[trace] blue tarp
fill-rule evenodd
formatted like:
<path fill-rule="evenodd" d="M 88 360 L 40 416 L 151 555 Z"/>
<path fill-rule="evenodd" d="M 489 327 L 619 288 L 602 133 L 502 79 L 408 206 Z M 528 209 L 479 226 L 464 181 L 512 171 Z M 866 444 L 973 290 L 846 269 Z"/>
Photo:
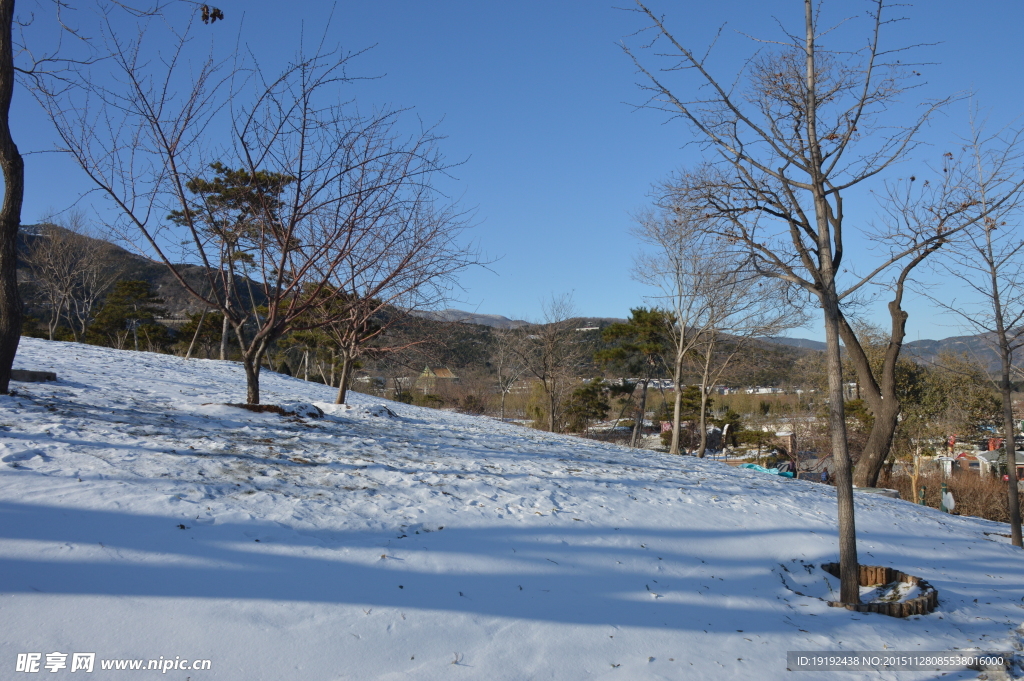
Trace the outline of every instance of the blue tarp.
<path fill-rule="evenodd" d="M 756 464 L 746 463 L 738 465 L 741 468 L 756 470 L 762 472 L 789 478 L 793 478 L 794 474 L 791 472 L 780 472 L 778 468 L 773 468 L 769 469 Z"/>

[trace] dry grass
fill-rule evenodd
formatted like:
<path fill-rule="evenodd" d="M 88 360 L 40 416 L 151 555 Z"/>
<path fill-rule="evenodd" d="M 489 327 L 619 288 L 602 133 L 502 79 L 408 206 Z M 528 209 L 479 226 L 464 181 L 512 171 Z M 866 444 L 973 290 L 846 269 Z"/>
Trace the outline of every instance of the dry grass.
<path fill-rule="evenodd" d="M 955 503 L 954 514 L 975 516 L 999 522 L 1009 522 L 1007 507 L 1007 483 L 1000 479 L 988 476 L 980 476 L 976 473 L 964 472 L 946 479 L 948 490 L 952 493 Z M 937 509 L 940 505 L 941 486 L 943 481 L 941 473 L 921 474 L 918 479 L 918 490 L 925 487 L 925 504 Z M 887 479 L 880 479 L 879 486 L 899 490 L 902 499 L 917 501 L 912 494 L 911 476 L 906 474 L 895 474 Z M 1018 502 L 1024 515 L 1024 495 L 1018 493 Z"/>

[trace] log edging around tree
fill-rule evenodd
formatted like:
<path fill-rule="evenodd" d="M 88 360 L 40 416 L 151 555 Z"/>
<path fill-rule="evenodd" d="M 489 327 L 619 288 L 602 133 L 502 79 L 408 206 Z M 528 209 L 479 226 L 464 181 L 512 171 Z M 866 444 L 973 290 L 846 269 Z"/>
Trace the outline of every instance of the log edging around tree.
<path fill-rule="evenodd" d="M 921 589 L 922 595 L 905 601 L 850 604 L 833 601 L 827 603 L 832 607 L 842 607 L 852 611 L 877 613 L 894 617 L 902 618 L 914 615 L 925 615 L 934 611 L 938 605 L 938 591 L 924 579 L 888 567 L 859 565 L 859 586 L 878 586 L 898 582 L 914 584 Z M 835 577 L 840 578 L 839 563 L 826 563 L 820 567 Z"/>
<path fill-rule="evenodd" d="M 34 382 L 57 381 L 57 376 L 55 372 L 43 371 L 18 370 L 11 370 L 11 380 L 22 382 Z"/>

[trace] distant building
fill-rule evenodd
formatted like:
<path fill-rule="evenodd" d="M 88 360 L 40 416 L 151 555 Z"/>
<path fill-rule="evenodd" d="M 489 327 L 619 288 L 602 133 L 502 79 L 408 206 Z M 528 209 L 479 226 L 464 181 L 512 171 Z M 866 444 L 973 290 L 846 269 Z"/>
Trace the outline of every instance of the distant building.
<path fill-rule="evenodd" d="M 962 469 L 977 471 L 981 474 L 994 474 L 1001 469 L 1005 471 L 1005 454 L 1000 450 L 977 452 L 975 457 L 963 452 L 956 459 Z M 1015 455 L 1015 462 L 1016 478 L 1020 480 L 1024 479 L 1024 451 L 1016 450 Z"/>
<path fill-rule="evenodd" d="M 772 387 L 756 386 L 754 387 L 745 389 L 746 394 L 782 394 L 785 392 L 782 388 Z"/>
<path fill-rule="evenodd" d="M 414 385 L 415 389 L 420 390 L 423 394 L 434 393 L 439 385 L 450 384 L 458 383 L 458 377 L 453 374 L 449 368 L 433 368 L 426 366 L 417 379 Z"/>

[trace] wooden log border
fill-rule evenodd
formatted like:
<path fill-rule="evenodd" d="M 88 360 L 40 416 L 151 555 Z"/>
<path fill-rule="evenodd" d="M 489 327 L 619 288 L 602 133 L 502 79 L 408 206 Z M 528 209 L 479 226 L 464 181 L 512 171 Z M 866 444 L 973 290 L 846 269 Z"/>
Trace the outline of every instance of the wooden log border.
<path fill-rule="evenodd" d="M 34 382 L 57 381 L 57 376 L 55 372 L 43 371 L 16 370 L 11 370 L 11 380 L 22 382 Z"/>
<path fill-rule="evenodd" d="M 922 591 L 922 595 L 906 601 L 851 604 L 832 601 L 827 602 L 831 607 L 842 607 L 852 611 L 863 612 L 871 612 L 901 618 L 916 615 L 925 615 L 934 611 L 938 605 L 938 597 L 937 590 L 925 580 L 888 567 L 859 565 L 859 586 L 879 586 L 897 581 L 917 585 Z M 826 563 L 820 567 L 835 577 L 840 578 L 839 563 Z"/>

